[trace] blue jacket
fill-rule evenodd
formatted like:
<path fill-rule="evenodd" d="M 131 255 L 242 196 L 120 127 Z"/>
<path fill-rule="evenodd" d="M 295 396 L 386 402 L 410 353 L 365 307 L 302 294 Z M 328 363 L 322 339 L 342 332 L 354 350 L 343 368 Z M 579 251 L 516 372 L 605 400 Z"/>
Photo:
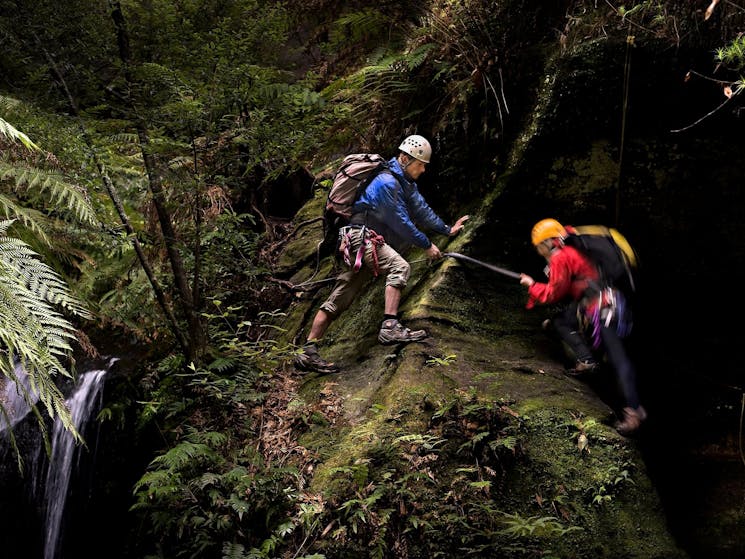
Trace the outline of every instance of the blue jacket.
<path fill-rule="evenodd" d="M 353 214 L 366 214 L 365 224 L 383 237 L 390 246 L 400 253 L 413 246 L 428 250 L 432 243 L 420 228 L 444 235 L 449 235 L 451 228 L 432 210 L 418 190 L 416 183 L 407 181 L 395 156 L 388 163 L 392 171 L 399 175 L 399 180 L 388 172 L 381 172 L 370 184 L 353 207 Z"/>

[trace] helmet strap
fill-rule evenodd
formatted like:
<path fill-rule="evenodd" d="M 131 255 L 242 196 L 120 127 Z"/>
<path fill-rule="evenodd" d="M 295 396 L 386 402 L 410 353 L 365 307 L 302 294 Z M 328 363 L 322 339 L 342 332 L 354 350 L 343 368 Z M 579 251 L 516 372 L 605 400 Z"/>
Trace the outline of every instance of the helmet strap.
<path fill-rule="evenodd" d="M 403 172 L 406 173 L 406 171 L 409 165 L 413 162 L 414 158 L 404 152 L 400 152 L 398 159 L 398 161 L 401 167 Z M 406 158 L 406 163 L 402 162 L 402 158 Z"/>

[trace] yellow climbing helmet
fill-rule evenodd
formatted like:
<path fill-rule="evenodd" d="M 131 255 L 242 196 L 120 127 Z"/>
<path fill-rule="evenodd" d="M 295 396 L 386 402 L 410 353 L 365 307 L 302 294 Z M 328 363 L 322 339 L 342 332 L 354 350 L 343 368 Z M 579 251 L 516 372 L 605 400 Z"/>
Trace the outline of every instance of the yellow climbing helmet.
<path fill-rule="evenodd" d="M 532 244 L 535 246 L 548 239 L 556 237 L 562 238 L 566 236 L 567 233 L 563 225 L 556 220 L 551 218 L 547 218 L 540 221 L 535 224 L 532 230 L 531 235 Z"/>

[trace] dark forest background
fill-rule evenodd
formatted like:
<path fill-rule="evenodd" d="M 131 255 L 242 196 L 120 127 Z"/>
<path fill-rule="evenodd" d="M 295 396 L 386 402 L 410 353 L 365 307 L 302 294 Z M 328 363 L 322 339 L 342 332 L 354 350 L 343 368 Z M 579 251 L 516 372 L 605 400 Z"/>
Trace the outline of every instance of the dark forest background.
<path fill-rule="evenodd" d="M 741 378 L 737 350 L 741 336 L 739 287 L 745 279 L 742 142 L 745 8 L 741 2 L 472 1 L 390 2 L 310 2 L 74 0 L 63 2 L 0 0 L 0 223 L 1 371 L 12 380 L 18 355 L 41 391 L 39 426 L 59 417 L 74 432 L 63 403 L 67 382 L 90 362 L 112 354 L 125 357 L 109 377 L 97 437 L 110 442 L 77 470 L 90 492 L 72 499 L 69 520 L 63 556 L 92 556 L 91 547 L 115 557 L 431 557 L 454 552 L 486 557 L 499 547 L 504 557 L 669 557 L 670 550 L 693 557 L 742 557 Z M 454 458 L 467 448 L 475 475 L 456 504 L 427 495 L 423 464 L 447 445 L 428 431 L 376 444 L 361 458 L 346 446 L 339 461 L 327 446 L 344 438 L 342 404 L 320 380 L 299 380 L 290 363 L 319 296 L 302 286 L 316 268 L 332 276 L 333 258 L 314 251 L 321 234 L 320 209 L 335 167 L 346 153 L 369 151 L 391 156 L 402 139 L 413 132 L 431 139 L 435 156 L 418 186 L 445 221 L 472 213 L 471 230 L 455 248 L 480 259 L 539 277 L 542 267 L 527 238 L 532 224 L 549 215 L 570 224 L 602 223 L 620 228 L 640 254 L 640 276 L 635 337 L 630 342 L 654 419 L 634 448 L 647 462 L 643 473 L 663 500 L 648 524 L 676 541 L 639 551 L 622 521 L 628 512 L 615 492 L 631 474 L 616 452 L 573 509 L 559 489 L 553 497 L 483 497 L 508 485 L 525 431 L 511 424 L 504 409 L 466 400 L 422 404 L 423 411 L 470 431 L 452 457 L 446 475 L 465 475 Z M 438 281 L 462 293 L 423 303 L 430 328 L 452 321 L 465 297 L 480 298 L 478 315 L 461 318 L 463 333 L 493 328 L 484 339 L 508 338 L 521 356 L 545 345 L 538 315 L 524 315 L 519 289 L 474 270 L 426 271 L 412 294 L 438 293 Z M 3 510 L 4 547 L 18 555 L 37 534 L 34 504 L 22 513 L 12 505 Z M 333 331 L 329 347 L 358 366 L 372 355 Z M 618 521 L 625 552 L 589 545 Z M 379 319 L 371 304 L 355 310 L 361 341 Z M 15 459 L 9 453 L 3 476 L 21 501 Z M 448 353 L 431 353 L 420 369 L 453 366 Z M 562 366 L 561 349 L 549 346 L 546 359 Z M 597 508 L 595 498 L 619 506 L 612 514 Z M 592 427 L 569 420 L 572 437 Z M 590 383 L 602 399 L 612 400 L 612 390 Z M 375 468 L 405 461 L 395 475 Z M 456 365 L 455 377 L 479 377 Z M 360 370 L 340 382 L 362 382 Z"/>

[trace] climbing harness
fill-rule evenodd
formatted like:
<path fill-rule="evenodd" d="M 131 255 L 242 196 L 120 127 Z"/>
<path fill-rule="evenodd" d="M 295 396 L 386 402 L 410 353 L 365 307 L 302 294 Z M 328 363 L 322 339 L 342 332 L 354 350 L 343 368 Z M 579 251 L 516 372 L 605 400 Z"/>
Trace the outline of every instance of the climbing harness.
<path fill-rule="evenodd" d="M 515 279 L 520 279 L 521 275 L 518 273 L 493 265 L 455 252 L 443 253 L 443 256 L 451 257 L 460 260 L 476 264 L 496 272 Z"/>
<path fill-rule="evenodd" d="M 615 328 L 619 337 L 624 338 L 630 334 L 632 327 L 631 313 L 624 296 L 619 290 L 608 287 L 601 289 L 598 293 L 578 307 L 578 313 L 581 313 L 580 323 L 584 325 L 589 333 L 593 348 L 598 349 L 601 344 L 601 331 L 603 327 L 608 328 L 615 323 Z"/>
<path fill-rule="evenodd" d="M 363 225 L 361 226 L 350 225 L 340 228 L 340 242 L 339 251 L 342 253 L 345 264 L 353 269 L 354 272 L 358 272 L 362 266 L 365 253 L 368 247 L 371 247 L 371 253 L 373 261 L 372 273 L 376 278 L 379 274 L 377 247 L 383 245 L 385 241 L 384 237 Z M 362 240 L 356 254 L 352 258 L 352 238 L 351 231 L 354 229 L 361 229 L 360 236 Z"/>

